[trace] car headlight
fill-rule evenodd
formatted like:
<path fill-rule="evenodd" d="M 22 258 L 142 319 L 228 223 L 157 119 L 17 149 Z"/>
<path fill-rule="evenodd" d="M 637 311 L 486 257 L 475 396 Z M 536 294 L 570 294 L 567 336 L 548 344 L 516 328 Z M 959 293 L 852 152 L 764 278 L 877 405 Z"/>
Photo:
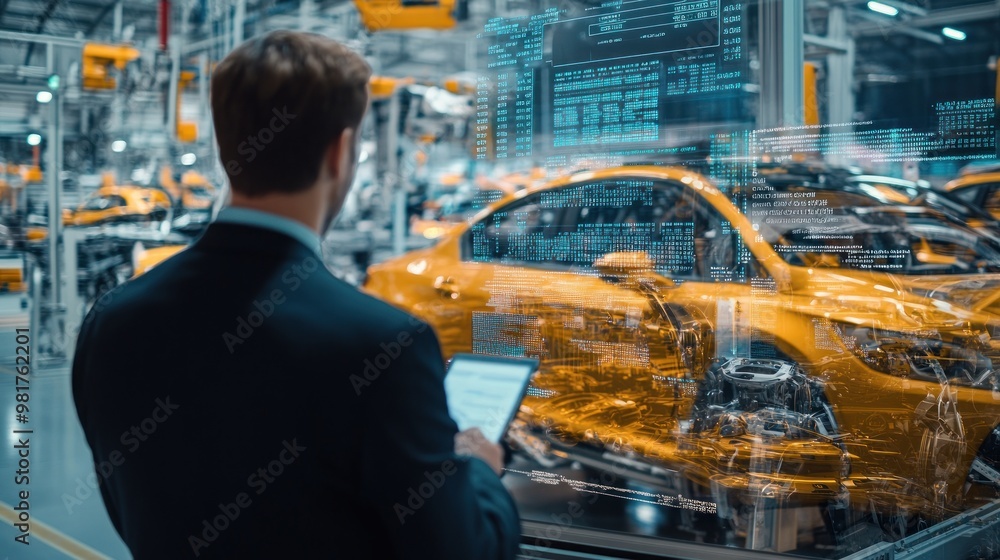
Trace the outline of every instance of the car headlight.
<path fill-rule="evenodd" d="M 983 331 L 967 329 L 955 331 L 943 331 L 928 329 L 906 332 L 892 331 L 870 326 L 833 322 L 832 327 L 846 348 L 873 370 L 901 377 L 909 377 L 930 381 L 952 380 L 966 385 L 993 387 L 995 378 L 992 361 L 985 353 L 989 348 L 989 335 Z"/>

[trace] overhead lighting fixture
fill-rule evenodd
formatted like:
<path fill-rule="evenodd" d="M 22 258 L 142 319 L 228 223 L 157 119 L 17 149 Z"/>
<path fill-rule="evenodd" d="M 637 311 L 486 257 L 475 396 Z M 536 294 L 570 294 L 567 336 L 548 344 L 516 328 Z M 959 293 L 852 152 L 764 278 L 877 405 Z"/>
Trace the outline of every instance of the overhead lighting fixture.
<path fill-rule="evenodd" d="M 126 141 L 122 140 L 116 140 L 111 143 L 111 148 L 113 152 L 118 153 L 122 152 L 126 149 L 127 145 Z"/>
<path fill-rule="evenodd" d="M 49 103 L 52 100 L 53 96 L 51 92 L 46 90 L 41 90 L 36 95 L 36 101 L 43 104 Z"/>
<path fill-rule="evenodd" d="M 194 164 L 197 159 L 195 153 L 185 153 L 180 157 L 180 161 L 182 165 L 190 166 Z"/>
<path fill-rule="evenodd" d="M 946 37 L 954 40 L 961 41 L 966 40 L 967 36 L 965 32 L 949 27 L 944 27 L 942 30 L 942 34 Z"/>
<path fill-rule="evenodd" d="M 881 2 L 873 1 L 869 1 L 867 5 L 870 10 L 878 13 L 893 17 L 897 16 L 899 14 L 899 10 L 895 7 Z"/>
<path fill-rule="evenodd" d="M 27 135 L 27 143 L 31 146 L 38 146 L 41 142 L 42 139 L 40 135 L 35 133 Z"/>

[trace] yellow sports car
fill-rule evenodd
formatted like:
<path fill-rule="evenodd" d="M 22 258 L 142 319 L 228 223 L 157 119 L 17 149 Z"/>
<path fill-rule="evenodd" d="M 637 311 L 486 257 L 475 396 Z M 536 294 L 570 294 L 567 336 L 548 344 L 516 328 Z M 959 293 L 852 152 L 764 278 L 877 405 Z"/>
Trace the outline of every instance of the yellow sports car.
<path fill-rule="evenodd" d="M 105 186 L 96 190 L 83 201 L 75 211 L 67 209 L 63 209 L 63 224 L 76 226 L 93 225 L 111 222 L 144 222 L 163 221 L 167 216 L 171 206 L 170 199 L 166 192 L 160 190 L 133 186 Z"/>
<path fill-rule="evenodd" d="M 502 199 L 448 233 L 435 245 L 371 267 L 364 287 L 369 292 L 426 320 L 436 329 L 446 359 L 459 352 L 538 357 L 542 363 L 515 424 L 544 441 L 549 453 L 590 464 L 613 463 L 671 487 L 679 475 L 725 509 L 767 498 L 784 503 L 849 505 L 856 511 L 939 517 L 977 505 L 1000 483 L 1000 385 L 994 366 L 1000 351 L 1000 247 L 988 237 L 954 223 L 926 208 L 837 205 L 837 192 L 771 188 L 765 182 L 724 193 L 705 177 L 686 169 L 637 166 L 574 174 Z"/>
<path fill-rule="evenodd" d="M 963 200 L 973 206 L 984 209 L 1000 220 L 1000 171 L 987 172 L 965 175 L 946 184 L 944 190 Z"/>

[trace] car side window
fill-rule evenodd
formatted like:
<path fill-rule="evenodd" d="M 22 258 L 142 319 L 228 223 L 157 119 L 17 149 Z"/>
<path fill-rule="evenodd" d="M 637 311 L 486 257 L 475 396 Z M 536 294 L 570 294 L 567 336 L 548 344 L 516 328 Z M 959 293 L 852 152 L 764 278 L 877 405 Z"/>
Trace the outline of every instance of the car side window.
<path fill-rule="evenodd" d="M 644 252 L 649 255 L 657 272 L 673 278 L 708 281 L 731 278 L 735 269 L 738 246 L 735 232 L 716 210 L 694 191 L 682 184 L 641 178 L 617 178 L 578 184 L 532 194 L 499 210 L 470 228 L 463 244 L 465 260 L 590 272 L 595 261 L 606 254 L 616 252 Z"/>
<path fill-rule="evenodd" d="M 546 238 L 552 237 L 557 226 L 558 208 L 544 208 L 541 202 L 541 193 L 535 193 L 504 207 L 472 226 L 466 234 L 463 259 L 468 261 L 519 264 L 542 263 L 547 261 L 544 249 Z"/>
<path fill-rule="evenodd" d="M 955 197 L 967 203 L 975 205 L 979 203 L 980 196 L 983 191 L 981 187 L 974 186 L 972 187 L 958 189 L 951 192 Z"/>

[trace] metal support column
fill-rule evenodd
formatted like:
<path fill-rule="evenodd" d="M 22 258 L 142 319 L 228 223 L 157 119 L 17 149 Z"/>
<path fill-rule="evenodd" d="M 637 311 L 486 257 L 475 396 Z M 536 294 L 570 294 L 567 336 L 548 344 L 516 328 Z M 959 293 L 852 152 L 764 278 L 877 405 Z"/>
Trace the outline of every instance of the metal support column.
<path fill-rule="evenodd" d="M 87 238 L 86 232 L 79 228 L 71 228 L 64 231 L 63 242 L 65 249 L 65 270 L 69 273 L 65 275 L 68 279 L 64 296 L 66 312 L 65 317 L 65 340 L 67 348 L 75 348 L 75 343 L 84 315 L 84 300 L 80 297 L 77 279 L 78 261 L 78 245 Z"/>
<path fill-rule="evenodd" d="M 181 40 L 179 36 L 175 35 L 170 38 L 169 44 L 170 60 L 170 67 L 169 86 L 167 102 L 167 130 L 170 138 L 176 138 L 178 117 L 177 112 L 177 99 L 179 84 L 179 77 L 181 57 Z"/>
<path fill-rule="evenodd" d="M 406 184 L 401 179 L 399 171 L 399 162 L 398 145 L 401 107 L 398 87 L 392 94 L 388 102 L 388 115 L 385 138 L 386 162 L 387 162 L 386 177 L 391 177 L 391 181 L 384 186 L 393 192 L 392 234 L 393 244 L 393 254 L 398 255 L 405 252 L 408 229 L 406 221 Z"/>
<path fill-rule="evenodd" d="M 302 0 L 299 9 L 299 31 L 309 31 L 313 23 L 313 18 L 314 4 L 312 0 Z"/>
<path fill-rule="evenodd" d="M 46 171 L 48 196 L 48 278 L 49 282 L 48 329 L 51 338 L 50 357 L 60 358 L 66 356 L 65 333 L 62 317 L 63 312 L 62 285 L 64 274 L 61 264 L 60 243 L 62 236 L 61 193 L 62 187 L 60 177 L 62 166 L 62 133 L 60 120 L 62 111 L 62 92 L 58 89 L 53 92 L 53 98 L 49 105 L 50 110 L 47 135 L 48 145 L 48 163 Z"/>
<path fill-rule="evenodd" d="M 828 30 L 827 37 L 843 45 L 846 50 L 842 53 L 838 52 L 832 53 L 827 57 L 827 92 L 828 122 L 834 124 L 847 123 L 854 120 L 855 106 L 854 81 L 855 51 L 855 41 L 849 32 L 846 17 L 846 9 L 842 6 L 832 6 L 828 16 Z"/>
<path fill-rule="evenodd" d="M 209 68 L 208 55 L 204 52 L 198 55 L 198 87 L 199 109 L 199 136 L 203 136 L 204 132 L 211 129 L 212 123 L 209 96 L 209 85 L 208 74 Z"/>
<path fill-rule="evenodd" d="M 246 9 L 246 0 L 236 0 L 235 12 L 233 20 L 233 47 L 239 46 L 244 40 L 244 28 Z"/>
<path fill-rule="evenodd" d="M 122 42 L 123 18 L 123 0 L 118 0 L 114 6 L 113 19 L 113 40 L 116 42 Z"/>
<path fill-rule="evenodd" d="M 804 3 L 800 0 L 760 0 L 759 43 L 761 70 L 760 111 L 757 128 L 770 128 L 780 126 L 797 126 L 803 122 L 804 104 L 803 98 L 804 30 Z"/>

